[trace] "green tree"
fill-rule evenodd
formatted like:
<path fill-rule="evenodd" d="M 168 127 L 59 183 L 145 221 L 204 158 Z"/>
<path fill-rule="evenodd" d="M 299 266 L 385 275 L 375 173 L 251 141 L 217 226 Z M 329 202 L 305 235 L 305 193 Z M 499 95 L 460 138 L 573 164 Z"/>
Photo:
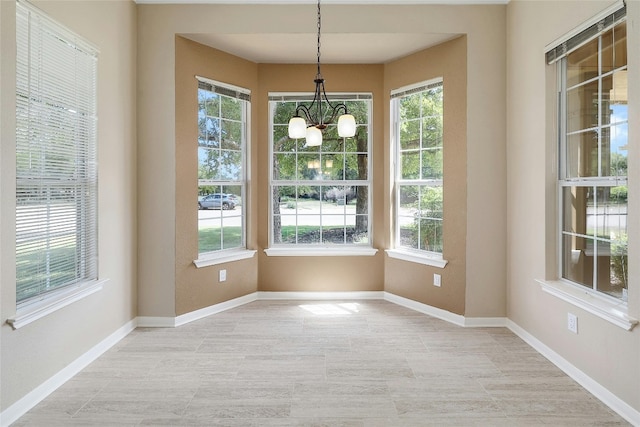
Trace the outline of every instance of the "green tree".
<path fill-rule="evenodd" d="M 611 152 L 610 155 L 610 163 L 611 169 L 610 176 L 627 176 L 627 156 L 621 154 L 617 152 Z"/>
<path fill-rule="evenodd" d="M 611 244 L 611 280 L 612 284 L 620 286 L 625 289 L 628 289 L 628 237 L 626 233 L 622 232 Z"/>
<path fill-rule="evenodd" d="M 430 251 L 438 252 L 442 252 L 443 244 L 442 222 L 443 214 L 443 194 L 442 187 L 423 187 L 421 191 L 420 210 L 415 214 L 420 216 L 416 219 L 419 223 L 421 240 L 420 244 L 420 248 Z"/>
<path fill-rule="evenodd" d="M 412 182 L 412 185 L 402 184 L 400 194 L 402 207 L 415 209 L 413 227 L 407 227 L 403 238 L 413 247 L 438 252 L 442 251 L 443 190 L 441 184 L 443 176 L 443 87 L 440 85 L 423 91 L 410 94 L 399 99 L 399 136 L 400 176 L 402 180 Z"/>
<path fill-rule="evenodd" d="M 224 180 L 237 181 L 242 179 L 242 101 L 205 90 L 199 88 L 198 93 L 199 104 L 198 121 L 198 157 L 199 161 L 198 170 L 198 179 L 211 180 Z"/>

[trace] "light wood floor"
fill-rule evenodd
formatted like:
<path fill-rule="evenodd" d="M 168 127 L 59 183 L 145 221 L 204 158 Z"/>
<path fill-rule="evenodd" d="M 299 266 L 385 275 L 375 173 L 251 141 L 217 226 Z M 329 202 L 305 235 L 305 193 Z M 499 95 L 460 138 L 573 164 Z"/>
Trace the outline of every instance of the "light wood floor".
<path fill-rule="evenodd" d="M 16 426 L 126 425 L 217 426 L 613 426 L 627 423 L 506 328 L 461 328 L 385 301 L 308 302 L 282 301 L 258 301 L 173 329 L 137 329 L 16 422 Z"/>

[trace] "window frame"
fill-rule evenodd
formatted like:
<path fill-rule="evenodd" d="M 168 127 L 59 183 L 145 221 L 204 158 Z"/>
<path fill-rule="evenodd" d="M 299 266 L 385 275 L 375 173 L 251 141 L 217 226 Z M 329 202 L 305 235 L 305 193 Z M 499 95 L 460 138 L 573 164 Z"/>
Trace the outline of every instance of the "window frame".
<path fill-rule="evenodd" d="M 16 193 L 16 315 L 7 321 L 15 330 L 102 289 L 107 280 L 99 278 L 98 258 L 98 193 L 97 78 L 99 49 L 28 2 L 18 0 L 16 4 Z M 40 269 L 37 258 L 45 259 L 44 283 L 30 285 L 41 287 L 22 299 L 17 289 L 21 273 L 19 253 L 32 254 L 36 259 L 25 264 L 26 272 Z M 73 278 L 51 284 L 52 273 L 50 268 L 68 266 L 73 268 Z M 73 262 L 61 260 L 54 252 L 57 246 L 71 244 L 74 248 Z M 43 81 L 62 74 L 73 76 L 65 85 L 48 85 Z M 25 240 L 33 242 L 47 242 L 44 249 L 30 250 L 19 241 Z M 54 50 L 58 54 L 34 57 L 31 51 Z M 20 208 L 34 205 L 46 210 L 45 218 L 36 211 Z M 29 223 L 47 224 L 36 235 Z M 64 204 L 70 205 L 74 214 L 65 211 Z M 21 165 L 22 156 L 33 160 Z M 73 61 L 62 59 L 65 55 L 73 56 Z"/>
<path fill-rule="evenodd" d="M 207 90 L 218 95 L 236 99 L 241 101 L 241 148 L 242 158 L 241 162 L 242 172 L 239 180 L 223 179 L 204 179 L 198 178 L 198 197 L 200 197 L 200 186 L 217 186 L 222 187 L 237 186 L 241 187 L 240 221 L 241 225 L 241 241 L 239 246 L 200 252 L 199 243 L 197 248 L 198 258 L 192 262 L 196 267 L 200 268 L 253 257 L 256 251 L 247 249 L 247 241 L 248 183 L 249 179 L 251 127 L 251 90 L 238 86 L 214 80 L 200 76 L 195 76 L 198 83 L 198 93 L 202 90 Z M 196 148 L 198 157 L 201 148 L 206 148 L 197 143 Z M 200 219 L 198 219 L 198 237 L 200 237 Z M 222 150 L 221 140 L 218 149 Z M 197 214 L 199 218 L 201 211 L 198 209 Z M 201 111 L 198 106 L 198 117 Z M 221 218 L 224 210 L 220 210 Z M 224 117 L 218 117 L 221 121 Z M 198 169 L 200 164 L 198 159 Z M 205 87 L 209 86 L 210 90 Z"/>
<path fill-rule="evenodd" d="M 547 135 L 547 149 L 554 154 L 547 157 L 553 163 L 549 165 L 547 177 L 547 201 L 552 210 L 547 217 L 547 244 L 553 246 L 556 251 L 546 259 L 547 266 L 545 279 L 535 280 L 544 292 L 629 332 L 640 322 L 630 314 L 627 302 L 589 289 L 582 285 L 562 279 L 561 246 L 562 217 L 560 216 L 562 200 L 559 183 L 560 175 L 560 120 L 559 102 L 560 72 L 556 69 L 547 74 L 550 83 L 548 87 L 547 107 L 551 111 L 555 110 L 555 114 L 547 115 L 548 130 Z M 600 31 L 603 24 L 619 18 L 622 14 L 626 14 L 624 2 L 618 1 L 595 16 L 549 44 L 545 48 L 546 61 L 549 66 L 557 66 L 556 62 L 569 51 L 581 46 L 588 36 Z M 630 39 L 627 37 L 627 50 L 630 54 Z M 629 292 L 634 292 L 638 289 L 629 287 Z"/>
<path fill-rule="evenodd" d="M 588 190 L 593 189 L 595 201 L 597 189 L 612 188 L 622 185 L 628 186 L 628 175 L 624 177 L 616 175 L 603 175 L 604 167 L 602 162 L 605 155 L 602 151 L 603 131 L 628 122 L 628 120 L 610 123 L 603 123 L 602 114 L 602 108 L 605 101 L 603 94 L 603 80 L 610 76 L 614 76 L 618 72 L 628 70 L 628 63 L 617 68 L 613 65 L 611 71 L 603 72 L 601 59 L 603 52 L 607 47 L 602 45 L 602 38 L 606 32 L 627 21 L 625 15 L 600 29 L 597 33 L 582 42 L 582 44 L 556 60 L 558 93 L 558 117 L 557 121 L 558 135 L 557 142 L 558 154 L 557 201 L 557 274 L 560 281 L 579 288 L 598 298 L 615 303 L 626 304 L 628 291 L 623 289 L 622 296 L 618 298 L 598 289 L 598 249 L 599 243 L 613 243 L 612 239 L 606 239 L 590 234 L 571 233 L 564 230 L 564 224 L 566 213 L 565 190 L 573 188 Z M 576 238 L 583 238 L 593 243 L 594 259 L 591 268 L 592 283 L 590 287 L 563 276 L 566 265 L 564 246 L 564 238 L 572 236 Z M 596 132 L 598 136 L 597 176 L 572 176 L 568 169 L 569 145 L 568 139 L 570 135 L 581 135 L 587 132 Z M 573 131 L 569 128 L 568 95 L 571 91 L 594 82 L 598 83 L 597 96 L 598 123 L 594 126 Z M 598 39 L 598 70 L 596 76 L 572 85 L 568 83 L 567 64 L 569 54 L 578 50 L 583 46 Z"/>
<path fill-rule="evenodd" d="M 368 243 L 313 244 L 291 243 L 274 243 L 274 214 L 273 197 L 269 197 L 269 247 L 264 250 L 268 256 L 372 256 L 377 253 L 377 249 L 373 248 L 373 180 L 372 176 L 373 154 L 372 145 L 373 137 L 372 133 L 373 97 L 371 93 L 328 93 L 327 96 L 330 101 L 338 100 L 342 102 L 359 101 L 364 101 L 368 103 L 367 124 L 356 123 L 358 127 L 367 126 L 367 180 L 351 180 L 347 179 L 337 180 L 323 180 L 286 179 L 274 180 L 274 143 L 273 139 L 274 131 L 274 110 L 278 102 L 298 102 L 309 104 L 313 99 L 314 94 L 306 92 L 288 92 L 284 93 L 269 93 L 269 194 L 273 194 L 275 186 L 315 186 L 319 187 L 336 186 L 362 186 L 367 187 L 367 229 Z M 296 148 L 294 154 L 312 154 L 316 152 L 304 152 Z M 322 148 L 318 148 L 318 153 L 323 154 Z M 342 215 L 346 218 L 347 214 L 345 211 Z M 331 151 L 326 154 L 337 154 Z"/>
<path fill-rule="evenodd" d="M 400 191 L 403 186 L 414 185 L 420 187 L 438 187 L 442 189 L 442 224 L 444 224 L 445 213 L 444 204 L 444 182 L 445 178 L 444 167 L 444 160 L 442 160 L 442 178 L 438 179 L 429 178 L 407 179 L 402 178 L 400 131 L 400 100 L 405 97 L 419 93 L 438 87 L 442 87 L 443 93 L 442 130 L 440 150 L 443 154 L 442 159 L 444 159 L 445 145 L 444 134 L 445 118 L 444 109 L 444 77 L 437 77 L 395 89 L 390 92 L 390 137 L 392 149 L 393 183 L 394 208 L 392 222 L 393 230 L 392 241 L 393 247 L 385 252 L 392 258 L 427 265 L 443 269 L 449 262 L 444 258 L 444 229 L 442 225 L 442 252 L 433 251 L 419 248 L 410 248 L 400 244 L 401 235 L 400 224 Z M 421 144 L 417 151 L 421 159 L 423 151 L 428 151 Z M 422 111 L 418 120 L 423 120 Z"/>

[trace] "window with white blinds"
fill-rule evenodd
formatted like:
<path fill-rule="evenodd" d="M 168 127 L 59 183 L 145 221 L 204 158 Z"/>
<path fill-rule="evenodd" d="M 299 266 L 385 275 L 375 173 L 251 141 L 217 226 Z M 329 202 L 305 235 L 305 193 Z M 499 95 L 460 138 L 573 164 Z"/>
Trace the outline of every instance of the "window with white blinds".
<path fill-rule="evenodd" d="M 19 307 L 55 294 L 59 290 L 97 280 L 97 224 L 96 101 L 97 49 L 26 2 L 18 1 L 16 7 L 17 62 L 16 67 L 16 274 L 17 288 L 16 297 Z"/>
<path fill-rule="evenodd" d="M 626 7 L 622 7 L 599 19 L 547 53 L 548 63 L 556 63 L 558 88 L 558 186 L 559 200 L 558 219 L 559 277 L 564 281 L 605 299 L 612 298 L 612 303 L 626 302 L 628 298 L 628 254 L 629 240 L 627 227 L 629 215 L 627 199 L 628 189 L 627 161 L 629 157 L 629 128 Z"/>

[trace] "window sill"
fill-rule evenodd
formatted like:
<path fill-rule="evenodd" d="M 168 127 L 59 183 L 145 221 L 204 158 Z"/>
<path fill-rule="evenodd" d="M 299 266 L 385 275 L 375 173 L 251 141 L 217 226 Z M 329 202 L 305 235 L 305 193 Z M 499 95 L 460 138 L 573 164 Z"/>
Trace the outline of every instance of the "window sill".
<path fill-rule="evenodd" d="M 240 249 L 226 252 L 202 254 L 201 257 L 193 261 L 196 267 L 200 268 L 220 264 L 252 258 L 257 251 L 255 250 Z"/>
<path fill-rule="evenodd" d="M 267 256 L 374 256 L 378 251 L 377 249 L 369 247 L 357 247 L 281 247 L 269 248 L 264 250 Z"/>
<path fill-rule="evenodd" d="M 448 261 L 441 258 L 432 253 L 424 253 L 424 254 L 411 251 L 395 249 L 390 249 L 385 251 L 389 257 L 406 261 L 411 262 L 418 263 L 439 268 L 443 268 L 447 265 Z"/>
<path fill-rule="evenodd" d="M 72 289 L 63 289 L 53 294 L 43 296 L 41 300 L 30 302 L 22 307 L 18 307 L 16 314 L 13 318 L 8 318 L 7 323 L 15 330 L 27 325 L 56 311 L 101 290 L 108 279 L 103 279 L 84 283 L 70 287 Z"/>
<path fill-rule="evenodd" d="M 622 302 L 609 301 L 608 299 L 601 298 L 585 290 L 580 289 L 573 285 L 560 281 L 550 281 L 536 280 L 541 286 L 542 290 L 605 320 L 628 331 L 632 330 L 638 323 L 638 320 L 629 316 L 626 303 Z"/>

